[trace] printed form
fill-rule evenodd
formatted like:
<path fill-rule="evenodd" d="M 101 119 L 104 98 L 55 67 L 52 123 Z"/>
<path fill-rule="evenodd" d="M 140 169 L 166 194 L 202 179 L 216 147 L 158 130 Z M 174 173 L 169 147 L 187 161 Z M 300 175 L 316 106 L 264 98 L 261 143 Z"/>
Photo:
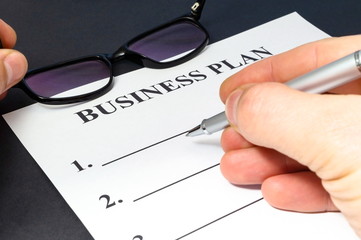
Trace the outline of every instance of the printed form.
<path fill-rule="evenodd" d="M 219 163 L 223 153 L 219 142 L 220 134 L 190 138 L 184 136 L 187 131 L 199 124 L 201 120 L 225 110 L 218 94 L 220 84 L 228 76 L 253 63 L 308 42 L 329 37 L 324 33 L 295 13 L 293 13 L 208 46 L 199 56 L 184 64 L 168 69 L 157 70 L 145 68 L 116 77 L 114 87 L 109 93 L 95 100 L 71 106 L 51 107 L 40 104 L 35 104 L 4 115 L 5 119 L 22 143 L 59 191 L 95 239 L 116 240 L 267 239 L 358 239 L 340 213 L 313 214 L 302 214 L 283 211 L 272 208 L 263 200 L 259 186 L 243 187 L 231 185 L 220 173 Z"/>

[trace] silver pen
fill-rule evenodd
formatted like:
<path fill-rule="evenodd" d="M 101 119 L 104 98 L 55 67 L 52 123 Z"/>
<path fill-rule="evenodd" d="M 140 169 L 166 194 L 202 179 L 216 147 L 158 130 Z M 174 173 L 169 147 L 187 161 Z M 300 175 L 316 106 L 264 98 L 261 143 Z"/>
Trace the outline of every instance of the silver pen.
<path fill-rule="evenodd" d="M 353 53 L 333 62 L 290 81 L 285 84 L 290 87 L 298 90 L 310 93 L 322 93 L 339 86 L 357 79 L 361 77 L 361 50 L 360 50 Z M 189 131 L 186 136 L 196 136 L 215 133 L 229 126 L 229 124 L 225 112 L 222 112 L 214 116 L 203 120 L 201 124 Z"/>

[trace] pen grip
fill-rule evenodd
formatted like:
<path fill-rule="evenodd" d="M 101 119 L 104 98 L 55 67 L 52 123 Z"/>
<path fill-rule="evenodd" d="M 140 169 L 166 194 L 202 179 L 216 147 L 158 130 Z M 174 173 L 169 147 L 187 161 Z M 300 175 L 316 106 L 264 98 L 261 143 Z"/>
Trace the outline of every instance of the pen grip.
<path fill-rule="evenodd" d="M 361 73 L 360 71 L 361 67 L 360 58 L 360 51 L 356 51 L 358 52 L 353 53 L 333 62 L 297 78 L 286 83 L 285 84 L 290 87 L 298 90 L 310 93 L 323 93 L 329 90 L 361 77 Z"/>
<path fill-rule="evenodd" d="M 210 118 L 203 120 L 201 124 L 201 127 L 204 133 L 209 134 L 211 134 L 219 131 L 229 126 L 229 123 L 226 116 L 225 112 L 222 112 Z"/>

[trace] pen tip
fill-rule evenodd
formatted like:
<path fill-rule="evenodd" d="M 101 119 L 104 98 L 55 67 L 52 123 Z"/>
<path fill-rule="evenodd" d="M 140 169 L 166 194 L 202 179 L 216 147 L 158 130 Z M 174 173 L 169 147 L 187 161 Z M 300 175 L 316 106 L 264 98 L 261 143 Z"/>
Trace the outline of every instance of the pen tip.
<path fill-rule="evenodd" d="M 194 128 L 188 131 L 189 132 L 185 135 L 188 137 L 192 137 L 201 135 L 205 134 L 203 132 L 203 130 L 202 130 L 200 125 L 199 125 Z"/>

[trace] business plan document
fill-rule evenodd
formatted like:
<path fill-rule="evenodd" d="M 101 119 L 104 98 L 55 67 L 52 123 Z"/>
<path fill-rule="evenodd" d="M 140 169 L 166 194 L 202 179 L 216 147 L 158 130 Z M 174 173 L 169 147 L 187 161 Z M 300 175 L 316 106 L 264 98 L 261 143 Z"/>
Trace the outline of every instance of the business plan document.
<path fill-rule="evenodd" d="M 95 239 L 119 240 L 265 239 L 358 239 L 340 213 L 310 214 L 293 213 L 274 209 L 263 200 L 259 186 L 233 186 L 220 174 L 219 163 L 223 153 L 219 141 L 221 133 L 193 138 L 184 137 L 188 130 L 198 125 L 200 121 L 225 110 L 218 95 L 220 85 L 224 79 L 253 63 L 311 41 L 330 37 L 295 13 L 293 13 L 247 31 L 215 43 L 207 47 L 200 55 L 188 62 L 172 68 L 159 70 L 145 68 L 115 77 L 114 87 L 109 93 L 95 100 L 74 105 L 55 107 L 35 104 L 4 115 L 5 119 L 22 143 L 59 191 Z"/>

